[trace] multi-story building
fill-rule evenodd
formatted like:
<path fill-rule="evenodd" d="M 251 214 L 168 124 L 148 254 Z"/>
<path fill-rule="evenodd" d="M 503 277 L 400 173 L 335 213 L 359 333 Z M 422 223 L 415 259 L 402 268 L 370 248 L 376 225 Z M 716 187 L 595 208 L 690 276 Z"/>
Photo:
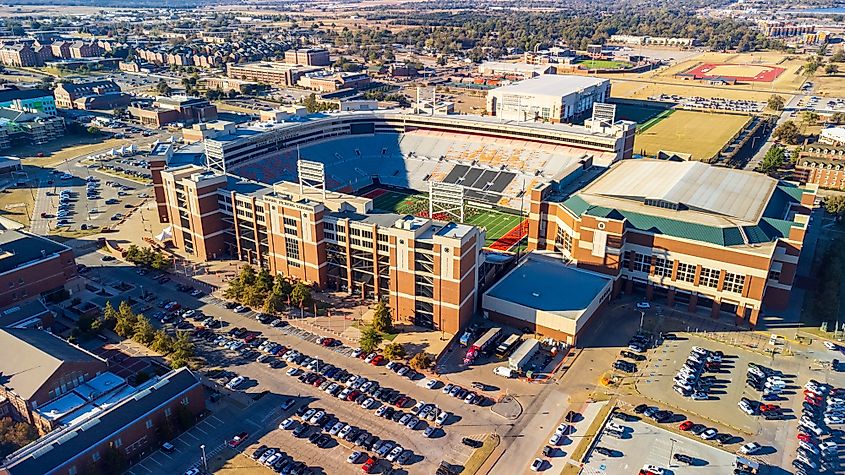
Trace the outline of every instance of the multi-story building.
<path fill-rule="evenodd" d="M 799 36 L 815 33 L 816 29 L 815 25 L 807 24 L 796 24 L 784 21 L 759 21 L 759 27 L 763 34 L 768 37 L 779 38 Z"/>
<path fill-rule="evenodd" d="M 7 66 L 24 67 L 36 67 L 44 64 L 41 56 L 28 44 L 22 43 L 17 44 L 3 45 L 0 49 L 0 63 Z"/>
<path fill-rule="evenodd" d="M 102 56 L 105 51 L 94 41 L 87 42 L 85 41 L 78 40 L 71 43 L 69 47 L 70 57 L 76 59 Z"/>
<path fill-rule="evenodd" d="M 72 249 L 62 244 L 37 236 L 14 230 L 1 230 L 0 235 L 0 308 L 64 290 L 74 291 L 77 285 L 73 282 L 77 276 L 76 265 Z"/>
<path fill-rule="evenodd" d="M 475 310 L 480 267 L 483 261 L 484 231 L 476 227 L 388 213 L 372 213 L 372 199 L 329 191 L 325 192 L 285 181 L 266 186 L 210 172 L 198 166 L 190 165 L 161 171 L 165 208 L 171 225 L 174 245 L 202 261 L 226 255 L 311 283 L 321 288 L 331 288 L 374 298 L 387 298 L 394 311 L 394 318 L 454 334 L 465 325 Z"/>
<path fill-rule="evenodd" d="M 52 55 L 54 58 L 63 59 L 67 59 L 71 58 L 71 42 L 63 40 L 59 40 L 53 42 L 50 46 Z"/>
<path fill-rule="evenodd" d="M 828 145 L 816 143 L 807 145 L 799 154 L 792 177 L 801 183 L 814 184 L 824 189 L 845 190 L 845 143 L 841 146 Z"/>
<path fill-rule="evenodd" d="M 313 73 L 306 74 L 299 78 L 297 84 L 302 87 L 308 89 L 316 90 L 322 93 L 330 92 L 334 92 L 345 89 L 360 89 L 371 83 L 370 78 L 366 73 L 346 72 L 341 72 L 331 73 L 322 71 Z"/>
<path fill-rule="evenodd" d="M 540 64 L 502 62 L 487 61 L 478 66 L 478 73 L 486 77 L 501 77 L 519 79 L 525 79 L 547 74 L 555 74 L 556 70 L 554 65 L 548 63 Z"/>
<path fill-rule="evenodd" d="M 291 64 L 261 61 L 257 62 L 241 64 L 227 63 L 227 75 L 231 78 L 257 82 L 278 86 L 285 87 L 296 85 L 299 78 L 308 73 L 320 71 L 323 68 L 311 66 L 303 66 L 296 64 Z"/>
<path fill-rule="evenodd" d="M 786 305 L 796 276 L 797 266 L 815 197 L 813 189 L 805 189 L 756 173 L 717 167 L 698 162 L 675 162 L 652 160 L 622 160 L 575 193 L 555 192 L 553 185 L 545 184 L 530 190 L 531 210 L 529 217 L 529 249 L 556 251 L 580 267 L 609 275 L 615 279 L 615 292 L 641 290 L 649 299 L 664 298 L 669 306 L 681 305 L 691 311 L 703 308 L 715 314 L 725 311 L 755 326 L 763 306 L 780 309 Z"/>
<path fill-rule="evenodd" d="M 819 134 L 819 143 L 826 145 L 843 147 L 841 146 L 845 146 L 845 126 L 836 126 L 822 129 Z"/>
<path fill-rule="evenodd" d="M 119 85 L 109 80 L 76 83 L 65 82 L 58 85 L 54 91 L 56 104 L 58 108 L 91 110 L 94 109 L 111 109 L 128 106 L 131 96 L 122 93 Z"/>
<path fill-rule="evenodd" d="M 13 87 L 0 88 L 0 107 L 25 112 L 41 113 L 53 116 L 57 115 L 55 99 L 52 92 L 42 89 L 24 89 Z"/>
<path fill-rule="evenodd" d="M 65 132 L 64 119 L 57 116 L 34 112 L 23 112 L 13 109 L 0 107 L 0 127 L 4 128 L 10 143 L 37 144 L 43 144 L 64 136 Z"/>
<path fill-rule="evenodd" d="M 212 121 L 217 119 L 217 111 L 216 107 L 203 98 L 184 96 L 174 96 L 172 97 L 158 97 L 151 107 L 136 105 L 130 106 L 127 110 L 130 117 L 144 125 L 158 128 L 168 124 L 175 123 L 192 124 L 196 122 Z"/>
<path fill-rule="evenodd" d="M 10 404 L 10 413 L 15 419 L 35 425 L 43 433 L 48 432 L 37 421 L 36 413 L 39 407 L 93 378 L 108 369 L 107 361 L 44 330 L 25 328 L 0 328 L 0 365 L 4 378 L 0 385 L 0 396 Z"/>
<path fill-rule="evenodd" d="M 304 48 L 300 49 L 293 49 L 285 51 L 284 59 L 285 63 L 309 66 L 329 66 L 331 63 L 329 56 L 329 52 L 325 49 L 321 48 Z"/>
<path fill-rule="evenodd" d="M 30 444 L 7 456 L 0 466 L 0 475 L 22 475 L 39 474 L 72 475 L 84 473 L 118 473 L 126 468 L 121 463 L 135 463 L 167 441 L 162 434 L 172 433 L 174 427 L 183 427 L 183 420 L 194 421 L 205 409 L 205 396 L 202 384 L 197 376 L 185 367 L 151 379 L 135 388 L 121 383 L 121 390 L 116 393 L 108 392 L 109 400 L 101 401 L 98 394 L 86 394 L 91 402 L 67 414 L 63 413 L 79 396 L 56 407 L 57 416 L 64 416 L 57 428 Z M 90 390 L 104 389 L 94 382 L 76 387 L 90 386 Z"/>
<path fill-rule="evenodd" d="M 526 121 L 571 122 L 589 113 L 592 109 L 594 103 L 604 103 L 610 96 L 610 80 L 584 76 L 562 75 L 540 75 L 520 82 L 490 90 L 487 94 L 487 110 L 490 114 L 507 120 Z"/>
<path fill-rule="evenodd" d="M 609 39 L 609 43 L 645 46 L 645 45 L 664 46 L 689 47 L 697 44 L 697 40 L 694 38 L 668 37 L 661 37 L 638 35 L 632 35 L 614 34 Z"/>

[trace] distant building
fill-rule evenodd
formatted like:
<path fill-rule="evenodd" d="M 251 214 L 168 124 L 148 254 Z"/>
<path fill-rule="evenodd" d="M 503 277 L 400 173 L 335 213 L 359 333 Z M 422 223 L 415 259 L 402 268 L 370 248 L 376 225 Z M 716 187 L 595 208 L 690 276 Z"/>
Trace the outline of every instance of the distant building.
<path fill-rule="evenodd" d="M 611 36 L 608 43 L 643 46 L 665 46 L 686 47 L 695 46 L 698 41 L 694 38 L 670 37 L 660 37 L 640 35 L 625 35 L 620 34 Z"/>
<path fill-rule="evenodd" d="M 796 24 L 784 21 L 760 21 L 758 25 L 763 34 L 768 37 L 775 38 L 780 38 L 800 36 L 807 34 L 812 34 L 816 32 L 816 28 L 815 25 L 803 24 Z"/>
<path fill-rule="evenodd" d="M 555 74 L 556 70 L 554 65 L 550 64 L 536 64 L 487 61 L 478 66 L 478 73 L 486 77 L 492 76 L 525 79 L 547 74 Z"/>
<path fill-rule="evenodd" d="M 36 441 L 7 456 L 0 467 L 0 475 L 22 475 L 41 474 L 72 475 L 86 473 L 116 473 L 115 468 L 106 464 L 116 456 L 133 464 L 168 440 L 161 434 L 170 433 L 182 426 L 184 420 L 193 423 L 205 409 L 204 389 L 198 377 L 186 367 L 153 378 L 137 387 L 130 386 L 121 378 L 109 373 L 81 382 L 63 397 L 52 401 L 55 407 L 47 406 L 54 411 L 42 413 L 44 419 L 53 421 L 56 428 Z M 87 403 L 77 407 L 80 402 Z"/>
<path fill-rule="evenodd" d="M 795 163 L 794 179 L 802 183 L 814 184 L 824 189 L 845 190 L 845 145 L 828 145 L 819 143 L 807 145 L 800 153 Z"/>
<path fill-rule="evenodd" d="M 45 428 L 38 423 L 36 412 L 40 406 L 71 390 L 107 370 L 108 364 L 105 360 L 44 330 L 23 328 L 0 328 L 0 372 L 3 376 L 3 380 L 0 384 L 0 395 L 8 401 L 11 415 L 14 419 L 34 425 L 42 433 L 50 432 L 51 428 Z"/>
<path fill-rule="evenodd" d="M 223 92 L 228 92 L 233 91 L 241 94 L 245 88 L 256 87 L 260 84 L 256 82 L 230 78 L 226 77 L 205 77 L 198 80 L 199 85 L 207 90 L 219 90 Z"/>
<path fill-rule="evenodd" d="M 33 67 L 42 66 L 45 62 L 42 58 L 29 44 L 19 43 L 20 44 L 3 45 L 0 49 L 0 63 L 6 66 L 21 67 Z"/>
<path fill-rule="evenodd" d="M 822 129 L 819 135 L 819 142 L 822 144 L 836 146 L 845 146 L 845 126 L 838 126 L 836 127 L 831 127 Z"/>
<path fill-rule="evenodd" d="M 235 131 L 237 125 L 233 122 L 220 120 L 214 120 L 195 124 L 191 128 L 182 128 L 183 139 L 185 143 L 199 142 L 208 138 L 212 138 L 231 133 Z"/>
<path fill-rule="evenodd" d="M 23 89 L 12 86 L 4 89 L 0 89 L 0 107 L 26 112 L 35 112 L 50 115 L 57 115 L 55 99 L 52 92 L 44 89 Z"/>
<path fill-rule="evenodd" d="M 64 119 L 54 115 L 49 115 L 36 112 L 22 112 L 14 109 L 0 108 L 0 126 L 6 130 L 10 142 L 14 144 L 16 142 L 26 144 L 42 144 L 63 137 L 65 133 Z"/>
<path fill-rule="evenodd" d="M 487 109 L 490 114 L 509 120 L 528 121 L 570 122 L 592 110 L 593 104 L 605 102 L 610 96 L 610 81 L 606 79 L 568 75 L 544 75 L 487 91 Z"/>
<path fill-rule="evenodd" d="M 370 84 L 370 78 L 365 72 L 341 72 L 331 73 L 322 72 L 307 73 L 299 78 L 297 85 L 304 88 L 318 91 L 322 93 L 330 92 L 334 92 L 345 89 L 351 89 L 355 90 L 360 89 Z"/>
<path fill-rule="evenodd" d="M 307 73 L 321 71 L 321 67 L 303 66 L 274 62 L 256 62 L 240 64 L 227 63 L 227 75 L 232 78 L 268 84 L 279 87 L 287 87 L 296 85 L 299 78 Z"/>
<path fill-rule="evenodd" d="M 326 49 L 318 48 L 306 48 L 302 49 L 296 49 L 286 50 L 284 58 L 285 63 L 308 66 L 328 66 L 331 64 L 330 60 L 329 53 Z"/>
<path fill-rule="evenodd" d="M 106 52 L 97 43 L 96 41 L 84 41 L 78 40 L 71 43 L 69 47 L 70 54 L 70 58 L 76 59 L 97 57 L 101 56 Z"/>
<path fill-rule="evenodd" d="M 3 308 L 0 312 L 0 327 L 5 328 L 32 329 L 47 329 L 51 326 L 54 319 L 53 313 L 39 300 L 31 300 Z"/>
<path fill-rule="evenodd" d="M 60 83 L 54 90 L 56 104 L 58 108 L 92 110 L 106 110 L 128 106 L 132 96 L 122 93 L 119 85 L 109 80 L 102 80 L 79 83 Z"/>
<path fill-rule="evenodd" d="M 184 96 L 175 96 L 171 97 L 158 97 L 151 107 L 136 105 L 130 106 L 127 110 L 131 118 L 144 125 L 157 128 L 174 123 L 192 124 L 198 122 L 213 121 L 217 119 L 217 111 L 216 107 L 203 98 Z"/>

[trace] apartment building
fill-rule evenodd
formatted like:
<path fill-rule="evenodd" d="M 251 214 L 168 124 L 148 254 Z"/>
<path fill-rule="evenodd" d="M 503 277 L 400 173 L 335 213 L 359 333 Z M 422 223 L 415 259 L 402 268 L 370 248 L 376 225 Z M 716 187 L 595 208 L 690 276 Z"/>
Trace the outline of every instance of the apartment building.
<path fill-rule="evenodd" d="M 312 66 L 303 66 L 296 64 L 288 64 L 284 63 L 260 61 L 258 62 L 239 64 L 231 63 L 227 63 L 227 75 L 231 78 L 268 84 L 276 86 L 287 87 L 296 85 L 300 77 L 308 73 L 319 71 L 323 68 Z"/>
<path fill-rule="evenodd" d="M 799 154 L 793 173 L 793 178 L 802 183 L 817 185 L 820 189 L 845 190 L 845 145 L 838 146 L 816 143 L 807 145 Z"/>
<path fill-rule="evenodd" d="M 614 293 L 640 291 L 649 299 L 660 299 L 669 306 L 678 305 L 690 311 L 709 310 L 713 315 L 726 311 L 751 325 L 756 324 L 763 306 L 773 309 L 785 308 L 796 276 L 797 266 L 815 197 L 814 187 L 803 188 L 756 173 L 717 167 L 698 162 L 673 162 L 653 160 L 622 160 L 575 193 L 557 193 L 549 183 L 535 188 L 530 192 L 529 249 L 559 252 L 579 267 L 609 275 L 615 279 Z"/>
<path fill-rule="evenodd" d="M 483 261 L 484 231 L 476 227 L 388 213 L 372 213 L 372 199 L 328 191 L 324 192 L 285 181 L 267 186 L 214 173 L 194 164 L 160 171 L 167 218 L 171 224 L 174 245 L 203 261 L 226 255 L 325 288 L 332 288 L 371 298 L 386 298 L 394 311 L 395 319 L 456 334 L 467 322 L 475 310 L 480 267 Z"/>
<path fill-rule="evenodd" d="M 286 51 L 284 57 L 284 63 L 308 66 L 329 66 L 331 63 L 328 50 L 321 48 L 302 48 L 298 49 L 291 49 Z"/>
<path fill-rule="evenodd" d="M 18 44 L 4 45 L 0 48 L 0 63 L 7 66 L 20 67 L 32 67 L 43 66 L 44 63 L 42 58 L 29 44 L 19 43 Z"/>
<path fill-rule="evenodd" d="M 130 96 L 122 93 L 119 84 L 109 80 L 74 83 L 60 83 L 54 90 L 56 106 L 60 108 L 71 109 L 110 109 L 127 106 L 130 100 Z"/>

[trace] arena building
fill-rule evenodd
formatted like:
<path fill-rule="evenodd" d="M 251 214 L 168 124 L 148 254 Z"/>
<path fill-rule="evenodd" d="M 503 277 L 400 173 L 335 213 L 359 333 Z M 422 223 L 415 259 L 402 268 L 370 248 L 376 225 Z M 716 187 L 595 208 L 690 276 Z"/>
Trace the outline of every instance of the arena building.
<path fill-rule="evenodd" d="M 755 326 L 762 307 L 782 308 L 788 303 L 815 195 L 814 188 L 805 189 L 756 173 L 717 167 L 698 162 L 672 162 L 653 160 L 624 160 L 573 193 L 557 193 L 546 183 L 531 190 L 528 241 L 529 250 L 546 250 L 558 252 L 579 267 L 613 276 L 615 292 L 641 290 L 648 299 L 662 299 L 669 306 L 680 305 L 692 312 L 704 307 L 714 315 L 726 311 Z"/>
<path fill-rule="evenodd" d="M 610 80 L 586 76 L 545 74 L 491 90 L 487 94 L 487 109 L 492 115 L 510 120 L 527 121 L 545 121 L 555 123 L 571 122 L 587 115 L 593 108 L 593 103 L 605 103 L 610 97 Z"/>

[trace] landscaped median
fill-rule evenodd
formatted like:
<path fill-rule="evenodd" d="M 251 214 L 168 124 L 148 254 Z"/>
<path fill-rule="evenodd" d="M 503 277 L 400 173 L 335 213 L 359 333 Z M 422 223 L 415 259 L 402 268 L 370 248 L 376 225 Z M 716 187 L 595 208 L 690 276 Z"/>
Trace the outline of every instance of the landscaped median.
<path fill-rule="evenodd" d="M 500 443 L 500 439 L 499 435 L 495 433 L 490 433 L 485 439 L 482 446 L 475 450 L 464 465 L 464 468 L 461 473 L 463 475 L 474 475 L 481 467 Z"/>

